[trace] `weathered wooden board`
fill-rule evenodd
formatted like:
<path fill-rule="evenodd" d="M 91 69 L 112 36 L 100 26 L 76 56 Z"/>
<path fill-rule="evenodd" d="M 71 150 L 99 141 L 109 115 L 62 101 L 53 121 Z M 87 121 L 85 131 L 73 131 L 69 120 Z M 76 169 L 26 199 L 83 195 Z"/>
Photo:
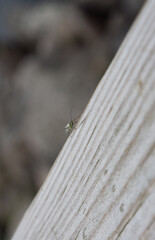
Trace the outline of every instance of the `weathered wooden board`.
<path fill-rule="evenodd" d="M 155 40 L 154 36 L 155 10 L 155 0 L 148 0 L 141 13 L 135 22 L 109 68 L 97 88 L 79 122 L 79 127 L 71 134 L 59 155 L 44 184 L 29 208 L 14 235 L 12 240 L 80 240 L 93 239 L 97 240 L 118 239 L 120 240 L 155 239 Z"/>

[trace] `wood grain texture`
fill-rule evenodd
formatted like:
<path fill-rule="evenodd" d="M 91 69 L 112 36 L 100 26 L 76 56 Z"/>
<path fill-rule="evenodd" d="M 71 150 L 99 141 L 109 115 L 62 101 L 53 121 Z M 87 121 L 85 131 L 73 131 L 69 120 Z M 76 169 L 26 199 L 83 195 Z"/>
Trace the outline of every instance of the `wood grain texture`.
<path fill-rule="evenodd" d="M 43 186 L 29 208 L 14 235 L 12 240 L 90 240 L 109 240 L 118 239 L 120 240 L 155 239 L 155 120 L 155 41 L 154 37 L 155 9 L 155 0 L 148 0 L 125 39 L 115 58 L 95 91 L 80 120 L 77 128 L 68 139 L 52 168 Z"/>

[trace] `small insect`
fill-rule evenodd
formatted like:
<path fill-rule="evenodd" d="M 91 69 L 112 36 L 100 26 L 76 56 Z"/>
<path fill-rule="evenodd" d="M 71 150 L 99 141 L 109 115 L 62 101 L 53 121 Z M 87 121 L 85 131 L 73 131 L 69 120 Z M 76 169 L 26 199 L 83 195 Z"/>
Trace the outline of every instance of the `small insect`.
<path fill-rule="evenodd" d="M 72 119 L 65 127 L 65 133 L 68 133 L 68 135 L 71 131 L 72 130 L 74 129 L 75 123 L 78 122 L 74 119 Z"/>
<path fill-rule="evenodd" d="M 79 116 L 73 119 L 72 118 L 71 114 L 72 108 L 70 112 L 70 117 L 71 119 L 69 123 L 65 126 L 65 133 L 67 133 L 69 135 L 74 128 L 75 130 L 75 126 L 78 121 L 79 117 Z"/>

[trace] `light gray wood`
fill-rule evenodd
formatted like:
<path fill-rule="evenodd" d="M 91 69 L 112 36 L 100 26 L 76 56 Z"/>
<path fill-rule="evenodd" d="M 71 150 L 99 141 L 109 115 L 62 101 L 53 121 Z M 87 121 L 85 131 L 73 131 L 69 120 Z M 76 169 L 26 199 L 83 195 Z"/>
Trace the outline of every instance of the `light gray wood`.
<path fill-rule="evenodd" d="M 125 39 L 122 45 L 106 73 L 96 89 L 79 122 L 76 130 L 71 134 L 59 155 L 46 180 L 39 192 L 27 211 L 12 239 L 13 240 L 86 240 L 90 239 L 101 240 L 113 239 L 126 240 L 148 239 L 151 240 L 155 239 L 155 51 L 154 27 L 155 19 L 155 0 L 148 0 L 144 7 Z"/>

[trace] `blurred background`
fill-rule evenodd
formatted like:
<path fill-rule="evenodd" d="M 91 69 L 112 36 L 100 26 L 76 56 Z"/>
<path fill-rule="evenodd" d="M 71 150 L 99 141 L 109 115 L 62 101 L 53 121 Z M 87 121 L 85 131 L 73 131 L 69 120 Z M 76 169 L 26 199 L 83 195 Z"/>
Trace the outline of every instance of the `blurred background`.
<path fill-rule="evenodd" d="M 70 111 L 73 106 L 72 114 L 73 118 L 82 113 L 97 85 L 110 63 L 128 30 L 143 4 L 143 0 L 58 0 L 0 0 L 0 240 L 6 240 L 10 239 L 25 211 L 45 179 L 49 170 L 62 147 L 67 137 L 64 132 L 64 127 L 70 119 Z"/>

